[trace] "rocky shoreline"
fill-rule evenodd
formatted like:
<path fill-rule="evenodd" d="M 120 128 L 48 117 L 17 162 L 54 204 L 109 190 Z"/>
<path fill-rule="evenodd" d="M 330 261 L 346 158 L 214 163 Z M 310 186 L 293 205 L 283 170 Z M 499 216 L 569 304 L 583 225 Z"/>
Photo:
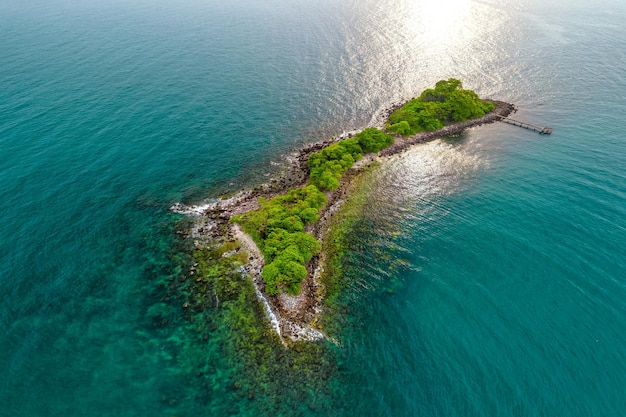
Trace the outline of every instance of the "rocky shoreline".
<path fill-rule="evenodd" d="M 325 337 L 318 323 L 322 313 L 324 290 L 320 282 L 324 264 L 323 254 L 314 257 L 307 265 L 308 274 L 301 284 L 301 293 L 296 296 L 285 294 L 270 297 L 264 293 L 264 283 L 261 277 L 261 271 L 264 265 L 263 257 L 259 249 L 249 236 L 242 232 L 239 226 L 228 222 L 232 216 L 258 209 L 258 197 L 269 198 L 305 184 L 308 179 L 308 160 L 310 155 L 337 141 L 356 133 L 352 132 L 344 135 L 307 146 L 289 158 L 289 165 L 279 174 L 266 183 L 249 190 L 242 191 L 234 196 L 201 206 L 185 206 L 181 204 L 174 205 L 171 210 L 178 213 L 193 215 L 195 220 L 187 235 L 193 240 L 196 247 L 207 247 L 217 242 L 238 241 L 241 246 L 249 255 L 249 261 L 244 267 L 245 273 L 252 278 L 258 296 L 265 307 L 272 325 L 286 347 L 293 342 L 303 340 L 315 340 Z M 367 154 L 350 169 L 342 179 L 340 187 L 333 191 L 327 193 L 328 203 L 320 214 L 320 220 L 306 229 L 322 242 L 332 216 L 349 196 L 349 186 L 356 174 L 376 160 L 400 153 L 415 145 L 431 141 L 438 138 L 460 134 L 465 129 L 495 122 L 515 111 L 515 107 L 511 104 L 499 101 L 492 101 L 495 105 L 494 110 L 480 118 L 453 124 L 433 132 L 422 132 L 408 138 L 395 137 L 393 144 L 376 154 Z M 391 113 L 398 106 L 393 106 L 383 111 L 383 116 Z"/>

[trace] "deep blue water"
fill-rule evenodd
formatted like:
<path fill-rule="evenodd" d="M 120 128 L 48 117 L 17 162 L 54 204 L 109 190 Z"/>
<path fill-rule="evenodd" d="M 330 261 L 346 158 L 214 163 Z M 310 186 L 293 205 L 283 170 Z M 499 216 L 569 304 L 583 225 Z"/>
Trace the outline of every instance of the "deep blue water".
<path fill-rule="evenodd" d="M 173 2 L 1 1 L 0 6 L 0 290 L 0 407 L 2 415 L 73 416 L 216 415 L 197 396 L 198 387 L 187 383 L 192 372 L 180 346 L 186 331 L 178 310 L 170 309 L 171 325 L 157 328 L 151 322 L 163 296 L 160 284 L 176 274 L 174 220 L 167 207 L 178 201 L 195 202 L 262 181 L 283 153 L 342 131 L 366 126 L 384 107 L 415 95 L 441 78 L 456 77 L 480 94 L 512 102 L 520 108 L 515 117 L 555 128 L 550 137 L 502 124 L 486 126 L 414 149 L 385 164 L 372 175 L 369 209 L 355 233 L 345 272 L 351 283 L 344 297 L 350 319 L 341 335 L 339 383 L 347 392 L 335 406 L 339 415 L 439 416 L 510 415 L 621 416 L 626 408 L 626 108 L 622 97 L 626 86 L 626 8 L 620 2 L 457 1 L 294 1 Z"/>

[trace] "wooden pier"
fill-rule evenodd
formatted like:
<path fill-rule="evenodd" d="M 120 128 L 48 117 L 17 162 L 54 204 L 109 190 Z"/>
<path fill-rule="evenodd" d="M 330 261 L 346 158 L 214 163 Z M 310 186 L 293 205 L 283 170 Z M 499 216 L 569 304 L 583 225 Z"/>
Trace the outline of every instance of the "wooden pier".
<path fill-rule="evenodd" d="M 532 124 L 516 120 L 506 117 L 500 116 L 500 120 L 506 123 L 521 127 L 527 129 L 536 131 L 543 135 L 548 135 L 552 133 L 552 128 L 539 126 Z"/>

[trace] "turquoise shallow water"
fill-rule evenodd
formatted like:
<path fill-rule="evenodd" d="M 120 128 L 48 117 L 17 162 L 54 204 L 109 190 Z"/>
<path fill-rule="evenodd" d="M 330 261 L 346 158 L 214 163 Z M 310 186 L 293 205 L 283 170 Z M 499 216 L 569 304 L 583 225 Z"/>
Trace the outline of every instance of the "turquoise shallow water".
<path fill-rule="evenodd" d="M 626 149 L 624 138 L 624 6 L 616 2 L 572 3 L 443 1 L 433 5 L 422 2 L 253 2 L 242 0 L 227 4 L 212 2 L 16 2 L 0 2 L 0 198 L 3 216 L 0 222 L 0 326 L 0 404 L 5 415 L 226 415 L 232 409 L 215 399 L 224 388 L 195 384 L 193 350 L 180 341 L 189 338 L 180 310 L 164 302 L 166 279 L 180 273 L 172 215 L 166 209 L 176 201 L 195 202 L 263 180 L 283 152 L 342 131 L 365 126 L 383 107 L 416 94 L 439 79 L 455 76 L 480 94 L 517 103 L 521 119 L 554 127 L 554 135 L 545 137 L 507 125 L 487 126 L 415 149 L 386 163 L 374 176 L 368 212 L 355 231 L 345 273 L 351 281 L 343 301 L 347 309 L 334 384 L 344 388 L 332 406 L 336 415 L 593 415 L 622 416 L 625 405 Z M 253 400 L 242 399 L 249 416 L 262 413 Z M 226 359 L 213 372 L 228 376 L 232 367 Z M 319 413 L 305 407 L 292 414 Z"/>

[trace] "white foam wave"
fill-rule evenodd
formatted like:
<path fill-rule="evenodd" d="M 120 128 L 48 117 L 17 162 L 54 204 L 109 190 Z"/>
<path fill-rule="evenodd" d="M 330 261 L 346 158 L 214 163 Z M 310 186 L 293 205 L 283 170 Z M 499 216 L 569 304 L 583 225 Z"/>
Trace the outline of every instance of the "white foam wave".
<path fill-rule="evenodd" d="M 196 215 L 203 215 L 206 211 L 215 207 L 216 202 L 206 203 L 208 204 L 199 205 L 195 205 L 187 206 L 181 203 L 177 203 L 170 207 L 171 211 L 179 214 Z"/>
<path fill-rule="evenodd" d="M 265 297 L 255 285 L 254 287 L 257 296 L 262 302 L 269 318 L 272 326 L 277 333 L 282 342 L 282 337 L 281 333 L 279 320 L 270 307 L 269 303 Z"/>

